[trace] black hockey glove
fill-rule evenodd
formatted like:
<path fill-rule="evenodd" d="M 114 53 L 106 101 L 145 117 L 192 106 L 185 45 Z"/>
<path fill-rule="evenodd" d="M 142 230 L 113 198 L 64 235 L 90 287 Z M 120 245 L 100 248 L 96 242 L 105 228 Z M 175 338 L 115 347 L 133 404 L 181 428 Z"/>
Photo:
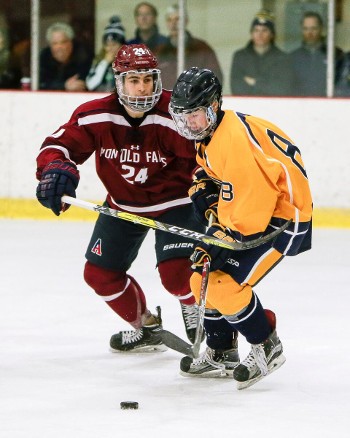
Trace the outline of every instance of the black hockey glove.
<path fill-rule="evenodd" d="M 55 215 L 59 216 L 62 209 L 61 196 L 66 195 L 76 197 L 75 189 L 77 188 L 79 181 L 79 172 L 74 164 L 67 161 L 55 160 L 44 167 L 41 178 L 36 190 L 36 195 L 39 202 L 44 206 L 51 209 Z M 66 205 L 63 211 L 68 209 L 70 205 Z"/>
<path fill-rule="evenodd" d="M 195 248 L 195 250 L 189 259 L 193 262 L 191 269 L 195 271 L 200 272 L 203 265 L 204 256 L 208 256 L 210 261 L 210 271 L 215 271 L 220 269 L 231 255 L 232 254 L 230 249 L 228 249 L 214 245 L 206 244 L 202 242 Z M 225 229 L 224 227 L 217 223 L 215 223 L 207 230 L 206 234 L 229 242 L 235 241 Z"/>
<path fill-rule="evenodd" d="M 207 225 L 211 212 L 217 219 L 217 209 L 219 197 L 219 188 L 215 182 L 207 175 L 203 169 L 201 169 L 195 173 L 195 178 L 188 192 L 190 199 L 191 197 L 196 218 L 205 225 Z"/>

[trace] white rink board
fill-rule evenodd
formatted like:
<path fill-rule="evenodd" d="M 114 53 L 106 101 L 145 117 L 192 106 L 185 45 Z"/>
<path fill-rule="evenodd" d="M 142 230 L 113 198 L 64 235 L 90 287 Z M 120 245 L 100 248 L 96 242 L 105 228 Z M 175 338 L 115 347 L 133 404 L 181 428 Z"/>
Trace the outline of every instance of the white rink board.
<path fill-rule="evenodd" d="M 225 97 L 223 108 L 230 108 L 264 118 L 278 125 L 293 139 L 301 151 L 309 177 L 315 205 L 317 207 L 350 208 L 350 175 L 348 171 L 350 163 L 348 132 L 348 119 L 350 100 L 344 99 L 310 98 L 241 98 Z M 0 120 L 0 151 L 1 157 L 0 198 L 34 198 L 36 185 L 35 174 L 36 165 L 35 160 L 40 146 L 44 138 L 68 120 L 73 110 L 83 102 L 104 96 L 98 93 L 31 92 L 11 91 L 2 91 L 0 95 L 3 110 Z M 94 160 L 92 156 L 81 168 L 81 181 L 79 187 L 79 197 L 89 199 L 104 199 L 105 191 L 94 172 Z"/>

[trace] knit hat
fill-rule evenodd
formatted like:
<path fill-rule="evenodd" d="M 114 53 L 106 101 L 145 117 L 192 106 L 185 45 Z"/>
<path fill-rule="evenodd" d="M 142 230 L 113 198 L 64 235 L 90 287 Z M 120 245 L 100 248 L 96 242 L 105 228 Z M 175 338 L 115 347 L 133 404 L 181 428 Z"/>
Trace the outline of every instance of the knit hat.
<path fill-rule="evenodd" d="M 109 21 L 111 22 L 106 26 L 104 30 L 102 40 L 103 38 L 103 43 L 107 43 L 105 42 L 110 41 L 118 42 L 122 44 L 125 44 L 125 29 L 121 23 L 120 17 L 118 16 L 112 16 Z"/>
<path fill-rule="evenodd" d="M 251 25 L 251 31 L 253 30 L 254 26 L 258 25 L 262 25 L 265 26 L 270 29 L 273 34 L 275 34 L 275 28 L 274 17 L 267 11 L 260 11 L 254 18 L 254 19 Z"/>

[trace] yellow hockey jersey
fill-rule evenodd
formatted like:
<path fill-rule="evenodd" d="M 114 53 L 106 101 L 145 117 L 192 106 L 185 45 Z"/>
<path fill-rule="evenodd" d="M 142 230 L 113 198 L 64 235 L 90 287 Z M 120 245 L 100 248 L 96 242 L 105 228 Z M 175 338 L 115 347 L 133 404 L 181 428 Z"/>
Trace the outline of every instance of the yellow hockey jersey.
<path fill-rule="evenodd" d="M 292 219 L 294 224 L 285 233 L 285 243 L 276 248 L 290 256 L 308 248 L 299 248 L 306 234 L 311 238 L 312 200 L 307 176 L 299 149 L 283 131 L 273 124 L 263 119 L 226 109 L 223 117 L 208 144 L 197 143 L 197 163 L 221 186 L 218 207 L 219 222 L 242 238 L 266 232 L 269 226 L 279 226 L 287 220 Z M 291 239 L 296 240 L 294 247 L 290 252 L 292 244 Z M 286 238 L 289 232 L 289 242 Z"/>

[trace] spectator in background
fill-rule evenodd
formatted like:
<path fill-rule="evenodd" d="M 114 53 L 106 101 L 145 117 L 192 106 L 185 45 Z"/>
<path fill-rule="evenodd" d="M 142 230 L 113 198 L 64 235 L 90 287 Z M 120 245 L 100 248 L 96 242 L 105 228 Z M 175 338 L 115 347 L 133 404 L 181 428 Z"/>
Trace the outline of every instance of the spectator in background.
<path fill-rule="evenodd" d="M 116 16 L 110 17 L 110 23 L 105 27 L 102 38 L 103 46 L 100 52 L 94 60 L 86 79 L 86 85 L 88 90 L 93 91 L 106 91 L 110 92 L 114 90 L 115 86 L 115 82 L 114 73 L 112 68 L 112 64 L 120 47 L 125 43 L 125 30 L 121 23 L 120 17 Z"/>
<path fill-rule="evenodd" d="M 25 37 L 15 43 L 13 47 L 13 54 L 15 61 L 16 66 L 20 72 L 20 76 L 23 78 L 30 78 L 31 72 L 31 41 L 29 37 Z"/>
<path fill-rule="evenodd" d="M 350 96 L 350 52 L 349 52 L 345 54 L 340 72 L 340 76 L 337 84 L 335 88 L 335 96 L 339 96 L 348 97 Z"/>
<path fill-rule="evenodd" d="M 166 22 L 169 34 L 166 45 L 162 49 L 158 56 L 159 62 L 159 66 L 162 72 L 162 78 L 163 88 L 172 89 L 178 77 L 177 68 L 177 51 L 178 33 L 179 11 L 178 4 L 168 7 L 166 13 Z M 222 84 L 223 77 L 222 71 L 215 53 L 213 49 L 204 41 L 194 37 L 187 29 L 185 32 L 185 62 L 184 68 L 187 69 L 193 66 L 207 68 L 213 71 Z M 188 15 L 185 11 L 185 27 L 188 23 Z"/>
<path fill-rule="evenodd" d="M 21 73 L 19 69 L 16 65 L 14 57 L 9 48 L 6 31 L 0 28 L 0 89 L 4 89 L 19 88 L 20 82 Z"/>
<path fill-rule="evenodd" d="M 232 94 L 239 95 L 273 96 L 286 95 L 292 95 L 292 90 L 293 76 L 291 64 L 288 55 L 275 45 L 275 26 L 273 17 L 266 11 L 262 11 L 255 16 L 250 29 L 251 38 L 246 47 L 235 52 L 232 59 L 230 79 Z"/>
<path fill-rule="evenodd" d="M 40 54 L 40 89 L 45 90 L 86 91 L 85 79 L 89 71 L 93 58 L 93 53 L 86 47 L 82 44 L 75 41 L 73 28 L 67 24 L 58 22 L 52 25 L 47 29 L 46 38 L 49 46 L 43 49 Z"/>
<path fill-rule="evenodd" d="M 127 44 L 144 44 L 148 46 L 156 56 L 163 45 L 166 44 L 166 37 L 160 34 L 158 30 L 157 21 L 158 12 L 156 8 L 151 4 L 147 2 L 141 2 L 135 7 L 134 14 L 135 22 L 137 27 L 135 33 L 135 37 L 127 42 Z"/>
<path fill-rule="evenodd" d="M 291 53 L 292 62 L 296 77 L 295 90 L 295 95 L 306 96 L 326 96 L 327 60 L 327 48 L 325 40 L 323 36 L 323 22 L 321 17 L 317 12 L 310 11 L 305 13 L 302 19 L 302 35 L 303 39 L 301 47 Z M 341 67 L 344 55 L 341 49 L 335 47 L 335 84 L 339 80 Z"/>

